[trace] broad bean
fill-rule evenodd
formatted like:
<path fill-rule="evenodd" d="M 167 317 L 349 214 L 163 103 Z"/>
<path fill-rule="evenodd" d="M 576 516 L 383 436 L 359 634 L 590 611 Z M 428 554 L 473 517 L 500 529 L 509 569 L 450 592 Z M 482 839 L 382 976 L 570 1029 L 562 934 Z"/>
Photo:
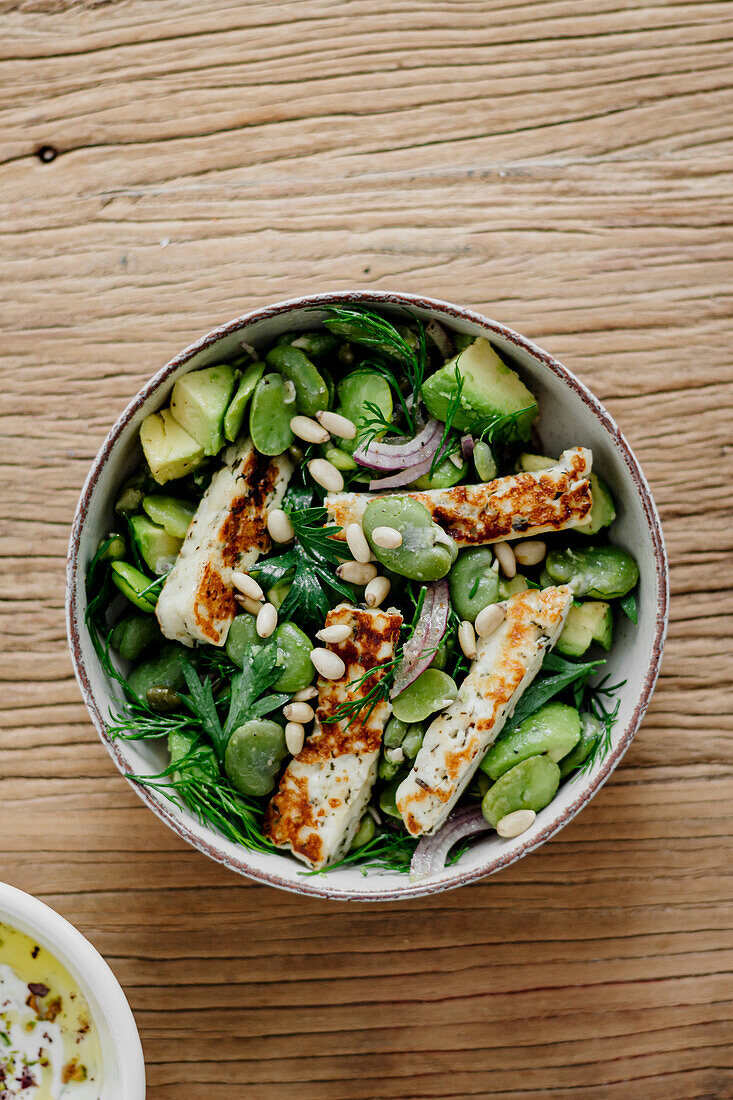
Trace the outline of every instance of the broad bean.
<path fill-rule="evenodd" d="M 565 778 L 568 774 L 583 764 L 597 743 L 603 735 L 603 728 L 599 720 L 592 714 L 585 712 L 580 715 L 580 738 L 574 748 L 565 756 L 559 762 L 561 778 Z"/>
<path fill-rule="evenodd" d="M 359 442 L 360 432 L 365 421 L 371 418 L 372 413 L 367 407 L 368 403 L 376 406 L 385 420 L 390 423 L 393 413 L 393 405 L 392 392 L 389 385 L 384 378 L 374 373 L 357 370 L 349 374 L 337 387 L 339 405 L 336 411 L 350 420 L 357 426 L 356 438 L 350 439 L 335 436 L 339 441 L 339 448 L 349 454 L 353 453 Z"/>
<path fill-rule="evenodd" d="M 123 658 L 134 661 L 140 657 L 156 643 L 162 639 L 156 619 L 145 614 L 131 614 L 121 619 L 115 626 L 111 636 L 111 645 Z"/>
<path fill-rule="evenodd" d="M 268 794 L 275 787 L 275 778 L 287 753 L 284 728 L 277 723 L 267 719 L 251 719 L 232 733 L 225 754 L 225 770 L 234 787 L 245 795 L 260 796 Z"/>
<path fill-rule="evenodd" d="M 502 737 L 491 746 L 481 762 L 480 768 L 493 780 L 497 780 L 519 762 L 535 755 L 544 754 L 555 764 L 568 754 L 578 742 L 581 734 L 580 716 L 575 708 L 554 701 L 543 706 L 514 729 Z"/>
<path fill-rule="evenodd" d="M 473 459 L 477 474 L 482 482 L 488 482 L 493 480 L 497 477 L 498 469 L 497 464 L 490 446 L 484 440 L 479 440 L 474 444 Z"/>
<path fill-rule="evenodd" d="M 616 546 L 607 545 L 603 546 L 590 546 L 577 549 L 553 550 L 547 556 L 545 566 L 548 575 L 555 584 L 570 584 L 576 597 L 588 597 L 603 600 L 625 596 L 636 584 L 639 576 L 637 563 L 629 553 Z"/>
<path fill-rule="evenodd" d="M 174 779 L 180 779 L 182 772 L 188 777 L 209 781 L 219 776 L 219 768 L 213 748 L 205 743 L 200 743 L 196 734 L 179 731 L 175 731 L 168 735 L 168 748 L 172 764 L 183 760 L 195 747 L 196 751 L 196 762 L 192 760 L 182 764 L 181 768 L 174 773 Z"/>
<path fill-rule="evenodd" d="M 295 409 L 295 400 L 290 384 L 279 374 L 265 374 L 257 384 L 251 401 L 249 421 L 250 434 L 255 447 L 262 454 L 270 456 L 279 455 L 291 445 L 294 437 L 290 425 Z"/>
<path fill-rule="evenodd" d="M 148 577 L 135 567 L 124 561 L 114 561 L 111 566 L 110 576 L 114 584 L 131 603 L 140 610 L 149 613 L 153 613 L 157 599 L 157 593 L 146 591 L 152 583 Z"/>
<path fill-rule="evenodd" d="M 520 592 L 525 590 L 529 587 L 526 579 L 522 574 L 517 574 L 508 581 L 505 577 L 500 577 L 498 583 L 498 596 L 499 600 L 503 601 Z"/>
<path fill-rule="evenodd" d="M 147 495 L 142 502 L 143 509 L 149 518 L 156 524 L 163 528 L 167 534 L 177 539 L 184 539 L 196 510 L 196 506 L 191 502 L 160 494 Z"/>
<path fill-rule="evenodd" d="M 362 522 L 364 533 L 377 560 L 393 572 L 408 578 L 425 582 L 438 580 L 447 574 L 458 553 L 456 544 L 432 519 L 430 512 L 423 504 L 407 496 L 392 495 L 376 498 L 367 505 Z M 395 527 L 402 535 L 402 544 L 394 549 L 386 549 L 375 544 L 372 539 L 373 530 L 381 526 Z"/>
<path fill-rule="evenodd" d="M 478 614 L 485 607 L 498 601 L 499 581 L 498 573 L 491 568 L 495 558 L 489 546 L 481 546 L 460 552 L 456 561 L 450 571 L 448 578 L 452 605 L 460 619 L 474 622 Z"/>
<path fill-rule="evenodd" d="M 393 714 L 403 722 L 410 724 L 422 722 L 435 712 L 442 710 L 457 698 L 457 687 L 453 678 L 441 671 L 429 667 L 393 700 Z"/>
<path fill-rule="evenodd" d="M 356 833 L 350 847 L 350 852 L 362 847 L 373 839 L 376 834 L 376 825 L 372 816 L 367 812 L 362 818 Z"/>
<path fill-rule="evenodd" d="M 311 360 L 319 360 L 334 353 L 338 347 L 339 341 L 333 333 L 314 330 L 309 330 L 301 333 L 288 333 L 278 338 L 277 345 L 288 344 L 303 351 Z"/>
<path fill-rule="evenodd" d="M 257 361 L 250 363 L 243 373 L 236 391 L 226 410 L 223 423 L 224 435 L 229 442 L 234 442 L 239 434 L 243 423 L 247 406 L 254 392 L 256 386 L 266 371 L 266 363 Z"/>
<path fill-rule="evenodd" d="M 432 476 L 427 472 L 411 484 L 413 488 L 422 491 L 445 488 L 455 485 L 466 476 L 468 469 L 468 464 L 462 459 L 460 449 L 453 451 L 452 455 L 447 456 L 440 460 L 434 470 Z M 461 461 L 457 464 L 452 460 L 457 457 Z"/>
<path fill-rule="evenodd" d="M 483 815 L 487 822 L 494 827 L 508 814 L 520 809 L 530 809 L 538 811 L 548 805 L 554 797 L 560 782 L 560 769 L 546 756 L 532 756 L 522 761 L 503 774 L 489 789 L 483 798 L 481 806 Z"/>
<path fill-rule="evenodd" d="M 135 695 L 145 700 L 150 689 L 154 687 L 162 687 L 175 691 L 185 688 L 186 683 L 182 665 L 188 656 L 186 648 L 177 643 L 168 643 L 162 647 L 155 656 L 137 665 L 127 678 L 127 685 Z"/>
<path fill-rule="evenodd" d="M 245 613 L 235 617 L 230 627 L 225 645 L 227 654 L 232 662 L 240 667 L 244 666 L 245 655 L 253 646 L 262 645 L 262 640 L 257 633 L 255 616 Z"/>
<path fill-rule="evenodd" d="M 314 674 L 314 668 L 309 655 L 314 648 L 312 642 L 304 632 L 292 622 L 285 622 L 278 627 L 274 635 L 277 647 L 277 666 L 284 670 L 274 685 L 274 690 L 289 693 L 298 691 L 311 684 Z"/>
<path fill-rule="evenodd" d="M 379 807 L 382 813 L 397 819 L 402 819 L 396 804 L 396 791 L 403 779 L 400 777 L 385 784 L 382 788 L 379 795 Z"/>
<path fill-rule="evenodd" d="M 313 417 L 316 412 L 327 409 L 329 404 L 329 395 L 327 383 L 304 351 L 291 345 L 282 345 L 272 348 L 266 355 L 266 362 L 295 386 L 297 412 Z"/>

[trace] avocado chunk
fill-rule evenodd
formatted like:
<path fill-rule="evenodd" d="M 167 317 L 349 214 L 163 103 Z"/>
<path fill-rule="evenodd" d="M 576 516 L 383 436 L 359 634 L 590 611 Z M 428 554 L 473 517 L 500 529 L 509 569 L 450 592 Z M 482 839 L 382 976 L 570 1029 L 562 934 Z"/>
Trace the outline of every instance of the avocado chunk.
<path fill-rule="evenodd" d="M 507 366 L 485 338 L 479 337 L 464 351 L 449 361 L 426 380 L 422 388 L 423 399 L 429 411 L 435 418 L 445 421 L 450 403 L 458 384 L 456 376 L 457 371 L 464 381 L 460 405 L 453 419 L 453 427 L 458 430 L 472 428 L 482 421 L 525 411 L 516 420 L 511 435 L 515 439 L 528 439 L 532 423 L 538 414 L 538 406 L 534 397 L 513 369 Z"/>
<path fill-rule="evenodd" d="M 160 412 L 147 416 L 141 425 L 140 438 L 145 457 L 153 477 L 160 484 L 183 477 L 199 466 L 204 461 L 204 452 L 200 445 L 174 418 L 168 408 Z"/>
<path fill-rule="evenodd" d="M 578 532 L 590 536 L 612 523 L 616 516 L 616 510 L 612 496 L 606 484 L 594 473 L 590 473 L 589 478 L 592 496 L 592 505 L 590 517 L 586 523 L 575 528 Z M 544 456 L 527 453 L 519 455 L 517 465 L 519 472 L 536 472 L 550 467 L 556 464 L 556 460 Z"/>
<path fill-rule="evenodd" d="M 196 510 L 196 506 L 190 502 L 165 495 L 147 495 L 142 501 L 143 510 L 153 522 L 161 527 L 170 535 L 178 539 L 184 539 Z"/>
<path fill-rule="evenodd" d="M 202 446 L 205 456 L 215 455 L 223 445 L 222 427 L 225 414 L 232 395 L 237 376 L 235 368 L 226 364 L 215 366 L 192 372 L 177 380 L 171 395 L 170 407 L 173 417 Z"/>
<path fill-rule="evenodd" d="M 147 516 L 135 515 L 130 520 L 131 529 L 140 554 L 148 567 L 157 575 L 167 572 L 173 565 L 182 545 L 183 540 L 175 537 L 166 532 L 164 528 L 152 522 Z"/>
<path fill-rule="evenodd" d="M 556 648 L 559 652 L 572 657 L 581 657 L 593 642 L 597 642 L 604 650 L 609 651 L 612 639 L 613 622 L 610 604 L 604 601 L 585 601 L 579 606 L 575 605 L 571 607 L 562 632 L 556 644 Z"/>

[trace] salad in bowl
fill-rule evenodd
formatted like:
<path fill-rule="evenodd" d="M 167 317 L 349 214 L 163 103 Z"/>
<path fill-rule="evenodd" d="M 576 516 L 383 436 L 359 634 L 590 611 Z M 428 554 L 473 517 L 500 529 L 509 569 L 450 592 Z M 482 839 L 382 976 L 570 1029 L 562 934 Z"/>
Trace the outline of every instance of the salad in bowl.
<path fill-rule="evenodd" d="M 292 863 L 301 882 L 352 870 L 423 888 L 475 861 L 474 850 L 489 838 L 518 854 L 525 833 L 537 843 L 545 823 L 558 827 L 552 805 L 595 774 L 613 754 L 625 680 L 613 676 L 613 650 L 636 629 L 640 569 L 634 553 L 613 536 L 619 504 L 591 444 L 567 422 L 545 434 L 541 392 L 490 335 L 416 309 L 342 296 L 297 313 L 299 323 L 262 337 L 247 330 L 207 349 L 208 362 L 180 372 L 137 415 L 131 456 L 109 495 L 105 527 L 83 574 L 84 626 L 114 699 L 100 721 L 111 746 L 134 745 L 149 768 L 126 772 L 158 808 L 168 802 L 212 834 L 249 856 Z M 651 682 L 662 650 L 658 630 Z"/>

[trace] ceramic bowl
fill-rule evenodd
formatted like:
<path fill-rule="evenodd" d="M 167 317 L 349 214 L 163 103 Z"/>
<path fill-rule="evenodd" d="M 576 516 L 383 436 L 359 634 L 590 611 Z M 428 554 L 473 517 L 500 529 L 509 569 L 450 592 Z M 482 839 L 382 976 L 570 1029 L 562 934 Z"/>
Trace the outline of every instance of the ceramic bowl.
<path fill-rule="evenodd" d="M 113 504 L 119 488 L 139 457 L 138 430 L 144 416 L 166 404 L 175 380 L 183 374 L 232 356 L 242 339 L 255 346 L 270 343 L 282 332 L 316 326 L 321 319 L 317 307 L 336 303 L 371 306 L 398 316 L 407 310 L 424 321 L 433 318 L 455 330 L 475 336 L 485 335 L 518 371 L 538 398 L 541 415 L 539 431 L 544 449 L 553 454 L 578 443 L 593 448 L 594 466 L 609 484 L 619 509 L 612 539 L 635 555 L 640 567 L 638 626 L 621 617 L 606 668 L 615 682 L 625 680 L 610 753 L 589 772 L 571 777 L 529 830 L 512 841 L 488 834 L 438 877 L 413 883 L 398 873 L 342 867 L 320 876 L 305 875 L 303 866 L 287 855 L 251 852 L 239 847 L 150 789 L 134 785 L 137 793 L 176 833 L 205 854 L 252 879 L 288 890 L 331 898 L 378 901 L 429 894 L 463 885 L 502 869 L 540 845 L 570 821 L 606 781 L 628 747 L 645 713 L 658 673 L 667 623 L 668 575 L 662 530 L 649 487 L 631 448 L 603 406 L 571 372 L 535 344 L 500 323 L 450 303 L 403 294 L 375 291 L 357 291 L 307 296 L 256 309 L 207 334 L 175 357 L 144 386 L 113 426 L 91 468 L 77 508 L 68 557 L 67 594 L 68 632 L 75 671 L 93 722 L 123 776 L 154 773 L 165 767 L 164 751 L 141 742 L 109 741 L 104 721 L 119 691 L 100 666 L 84 624 L 85 600 L 84 575 L 100 539 L 113 525 Z"/>
<path fill-rule="evenodd" d="M 102 1088 L 99 1100 L 144 1100 L 146 1093 L 143 1053 L 134 1017 L 123 992 L 107 963 L 78 930 L 52 909 L 34 897 L 5 883 L 0 883 L 0 920 L 27 935 L 57 958 L 77 982 L 88 1002 L 100 1039 L 102 1054 Z"/>

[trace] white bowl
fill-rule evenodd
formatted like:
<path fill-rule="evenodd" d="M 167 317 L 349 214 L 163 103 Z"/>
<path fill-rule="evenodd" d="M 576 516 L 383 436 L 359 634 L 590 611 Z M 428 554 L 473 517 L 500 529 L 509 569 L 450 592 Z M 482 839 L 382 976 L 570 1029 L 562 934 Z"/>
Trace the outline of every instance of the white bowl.
<path fill-rule="evenodd" d="M 143 1053 L 134 1017 L 119 983 L 103 958 L 78 930 L 52 909 L 32 896 L 0 881 L 0 920 L 30 937 L 57 958 L 76 981 L 86 998 L 99 1035 L 102 1053 L 102 1088 L 99 1100 L 144 1100 L 146 1091 Z"/>
<path fill-rule="evenodd" d="M 424 321 L 433 318 L 460 332 L 486 336 L 518 370 L 538 398 L 541 416 L 539 428 L 544 448 L 553 454 L 578 443 L 593 448 L 594 466 L 610 486 L 619 508 L 612 539 L 634 554 L 640 567 L 638 627 L 624 619 L 618 623 L 614 643 L 605 669 L 615 681 L 625 680 L 610 753 L 589 772 L 572 776 L 527 832 L 512 841 L 489 834 L 437 877 L 410 884 L 405 875 L 346 866 L 319 876 L 307 875 L 302 865 L 286 854 L 251 852 L 233 843 L 150 789 L 134 785 L 138 795 L 178 834 L 206 854 L 250 878 L 296 892 L 352 900 L 391 900 L 429 894 L 462 885 L 501 869 L 538 846 L 564 826 L 600 788 L 627 749 L 646 710 L 658 674 L 667 623 L 668 571 L 660 522 L 647 482 L 629 445 L 603 406 L 565 367 L 523 336 L 474 312 L 440 301 L 391 292 L 353 291 L 298 298 L 254 310 L 209 333 L 176 356 L 146 384 L 115 423 L 92 466 L 80 498 L 70 542 L 67 577 L 67 615 L 69 638 L 76 675 L 94 724 L 121 772 L 126 776 L 156 772 L 165 766 L 164 750 L 141 742 L 109 741 L 104 720 L 120 691 L 100 666 L 84 624 L 85 605 L 84 574 L 99 541 L 113 527 L 113 503 L 120 485 L 139 458 L 138 430 L 144 417 L 166 403 L 176 377 L 233 355 L 242 339 L 257 346 L 271 342 L 282 332 L 316 326 L 322 318 L 317 307 L 334 303 L 371 306 L 398 313 L 407 310 Z"/>

